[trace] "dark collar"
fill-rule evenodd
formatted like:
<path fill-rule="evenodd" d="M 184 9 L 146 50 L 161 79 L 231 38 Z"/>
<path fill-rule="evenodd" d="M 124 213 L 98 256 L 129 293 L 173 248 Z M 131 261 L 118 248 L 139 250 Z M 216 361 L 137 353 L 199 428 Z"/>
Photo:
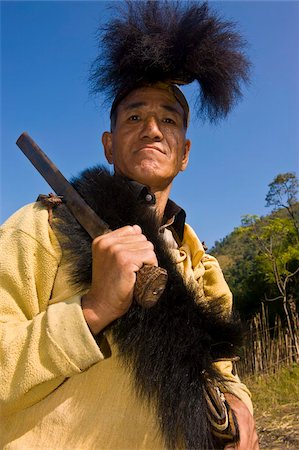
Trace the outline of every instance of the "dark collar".
<path fill-rule="evenodd" d="M 185 220 L 186 220 L 186 214 L 184 210 L 178 205 L 170 199 L 168 199 L 165 209 L 164 214 L 163 220 L 163 224 L 166 224 L 172 220 L 170 227 L 173 233 L 174 237 L 180 247 L 183 240 Z"/>
<path fill-rule="evenodd" d="M 169 224 L 169 227 L 173 233 L 174 237 L 180 247 L 181 243 L 182 245 L 186 215 L 185 211 L 178 205 L 174 202 L 172 200 L 168 199 L 165 209 L 163 218 L 162 225 L 166 225 Z M 149 205 L 155 205 L 156 201 L 155 195 L 152 193 L 150 191 L 146 186 L 135 181 L 128 180 L 134 191 L 137 199 Z"/>

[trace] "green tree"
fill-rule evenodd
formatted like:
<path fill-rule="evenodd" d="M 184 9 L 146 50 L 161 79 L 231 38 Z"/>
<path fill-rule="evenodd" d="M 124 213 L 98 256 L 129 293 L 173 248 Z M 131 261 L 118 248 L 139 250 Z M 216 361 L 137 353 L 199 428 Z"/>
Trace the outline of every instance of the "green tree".
<path fill-rule="evenodd" d="M 266 207 L 274 206 L 274 210 L 281 208 L 285 208 L 288 212 L 290 216 L 296 231 L 297 235 L 297 242 L 299 235 L 299 230 L 298 217 L 296 217 L 295 211 L 294 207 L 297 201 L 297 196 L 299 185 L 299 183 L 295 173 L 293 172 L 287 172 L 289 173 L 278 174 L 274 179 L 269 185 L 269 190 L 266 196 Z"/>
<path fill-rule="evenodd" d="M 268 298 L 266 291 L 264 300 L 273 301 L 281 299 L 290 335 L 294 345 L 297 357 L 297 361 L 299 361 L 299 344 L 296 317 L 294 314 L 294 298 L 290 288 L 294 277 L 298 277 L 299 271 L 299 248 L 296 244 L 296 232 L 292 222 L 288 217 L 284 218 L 273 216 L 262 219 L 256 216 L 245 216 L 242 222 L 243 226 L 247 227 L 250 239 L 258 245 L 259 251 L 256 257 L 257 271 L 263 272 L 267 284 L 274 284 L 277 289 L 277 295 L 273 298 Z"/>
<path fill-rule="evenodd" d="M 242 319 L 246 320 L 253 316 L 260 308 L 261 297 L 264 298 L 265 280 L 264 273 L 258 268 L 256 260 L 259 250 L 257 243 L 251 239 L 248 227 L 241 226 L 236 228 L 233 232 L 221 241 L 217 243 L 213 249 L 211 249 L 211 253 L 216 256 L 224 273 L 226 279 L 233 293 L 235 305 L 240 314 Z M 271 310 L 275 310 L 272 314 L 278 313 L 276 304 L 270 304 Z M 272 291 L 267 291 L 272 294 Z"/>
<path fill-rule="evenodd" d="M 284 306 L 296 316 L 296 305 L 295 300 L 299 298 L 299 274 L 297 270 L 299 263 L 298 253 L 299 249 L 296 230 L 286 208 L 280 208 L 266 217 L 248 216 L 243 217 L 241 226 L 236 228 L 227 236 L 215 244 L 214 248 L 209 251 L 216 256 L 224 273 L 226 279 L 233 293 L 235 305 L 243 320 L 247 320 L 255 315 L 260 309 L 261 301 L 268 301 L 269 318 L 270 324 L 274 324 L 275 317 L 278 313 L 286 321 Z M 295 217 L 299 217 L 299 203 L 297 202 L 293 207 Z M 285 291 L 285 296 L 280 292 L 279 288 Z M 283 298 L 287 298 L 287 302 L 283 302 Z"/>

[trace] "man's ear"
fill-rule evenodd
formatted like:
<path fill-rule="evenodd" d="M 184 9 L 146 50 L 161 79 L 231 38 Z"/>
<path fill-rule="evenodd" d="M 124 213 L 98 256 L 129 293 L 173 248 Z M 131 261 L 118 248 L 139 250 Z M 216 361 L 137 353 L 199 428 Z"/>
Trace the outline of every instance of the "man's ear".
<path fill-rule="evenodd" d="M 188 139 L 186 139 L 184 147 L 184 151 L 182 161 L 181 167 L 181 171 L 184 171 L 186 168 L 188 164 L 189 159 L 189 155 L 191 147 L 191 141 Z"/>
<path fill-rule="evenodd" d="M 102 138 L 102 142 L 104 149 L 105 156 L 109 164 L 113 164 L 113 160 L 112 141 L 112 133 L 107 131 L 103 133 Z"/>

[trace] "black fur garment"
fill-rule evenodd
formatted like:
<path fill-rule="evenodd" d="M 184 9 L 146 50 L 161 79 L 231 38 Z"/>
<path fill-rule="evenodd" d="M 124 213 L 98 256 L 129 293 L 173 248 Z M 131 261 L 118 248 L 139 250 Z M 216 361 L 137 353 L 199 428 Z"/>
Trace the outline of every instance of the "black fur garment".
<path fill-rule="evenodd" d="M 169 278 L 166 289 L 157 304 L 150 309 L 142 309 L 135 301 L 126 314 L 111 325 L 113 338 L 119 349 L 124 364 L 134 377 L 136 392 L 155 406 L 166 448 L 206 449 L 217 448 L 216 444 L 210 430 L 206 412 L 207 408 L 203 393 L 206 377 L 222 379 L 212 366 L 212 361 L 220 357 L 228 358 L 236 354 L 236 346 L 240 345 L 240 330 L 233 318 L 227 319 L 222 318 L 220 301 L 199 304 L 195 303 L 196 293 L 191 286 L 186 286 L 158 233 L 159 224 L 152 209 L 138 202 L 130 184 L 123 178 L 111 175 L 100 166 L 86 171 L 73 182 L 74 186 L 96 212 L 114 229 L 130 224 L 139 224 L 147 238 L 153 242 L 160 267 L 167 269 Z M 59 206 L 54 212 L 53 226 L 57 233 L 64 252 L 70 264 L 70 282 L 83 288 L 91 284 L 91 239 L 76 221 L 65 206 Z"/>

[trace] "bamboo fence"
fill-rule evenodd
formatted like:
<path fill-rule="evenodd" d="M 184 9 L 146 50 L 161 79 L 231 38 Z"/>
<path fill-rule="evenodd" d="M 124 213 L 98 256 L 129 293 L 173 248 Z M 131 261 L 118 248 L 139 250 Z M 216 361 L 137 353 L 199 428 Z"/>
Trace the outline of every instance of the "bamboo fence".
<path fill-rule="evenodd" d="M 276 315 L 274 327 L 270 328 L 269 326 L 268 311 L 262 303 L 262 310 L 250 321 L 248 331 L 245 337 L 245 341 L 240 360 L 237 366 L 238 374 L 243 377 L 266 374 L 273 374 L 282 366 L 288 366 L 292 365 L 298 361 L 298 357 L 293 340 L 288 329 L 283 326 L 280 317 Z M 294 331 L 297 339 L 298 336 L 298 315 L 296 312 L 296 318 Z"/>

